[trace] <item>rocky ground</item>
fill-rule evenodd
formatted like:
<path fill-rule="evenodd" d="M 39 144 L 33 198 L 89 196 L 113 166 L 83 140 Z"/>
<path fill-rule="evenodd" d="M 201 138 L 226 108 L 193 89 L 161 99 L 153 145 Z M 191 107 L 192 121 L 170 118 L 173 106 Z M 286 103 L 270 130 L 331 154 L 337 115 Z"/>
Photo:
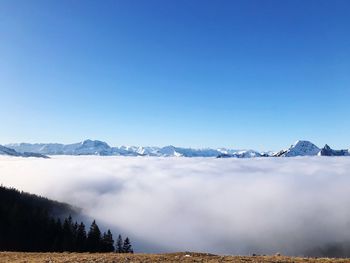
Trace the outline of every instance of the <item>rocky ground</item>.
<path fill-rule="evenodd" d="M 222 256 L 199 253 L 186 253 L 158 254 L 127 254 L 105 253 L 98 253 L 94 254 L 86 253 L 29 253 L 7 252 L 0 252 L 0 262 L 23 263 L 45 263 L 82 262 L 106 263 L 119 262 L 131 262 L 135 263 L 144 262 L 218 262 L 250 262 L 254 263 L 263 262 L 275 263 L 294 262 L 315 262 L 319 263 L 324 262 L 350 262 L 350 259 L 313 258 L 290 257 L 280 256 Z"/>

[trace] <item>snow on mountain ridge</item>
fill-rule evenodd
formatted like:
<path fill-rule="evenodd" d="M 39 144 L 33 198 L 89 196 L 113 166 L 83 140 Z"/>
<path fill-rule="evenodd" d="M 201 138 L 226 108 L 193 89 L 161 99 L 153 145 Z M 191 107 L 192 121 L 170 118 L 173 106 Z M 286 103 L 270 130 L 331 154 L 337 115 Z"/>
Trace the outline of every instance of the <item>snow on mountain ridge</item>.
<path fill-rule="evenodd" d="M 345 156 L 350 155 L 349 150 L 333 150 L 325 146 L 322 150 L 312 143 L 310 141 L 302 140 L 297 141 L 287 149 L 282 150 L 276 153 L 274 152 L 260 152 L 252 150 L 238 150 L 223 148 L 211 149 L 213 148 L 205 148 L 199 149 L 179 147 L 169 145 L 164 147 L 148 146 L 127 146 L 111 147 L 105 142 L 97 140 L 86 140 L 79 143 L 67 144 L 50 143 L 46 144 L 44 143 L 30 144 L 28 143 L 12 144 L 5 145 L 8 147 L 20 153 L 29 152 L 47 155 L 80 155 L 123 156 L 142 156 L 175 157 L 209 157 L 230 158 L 228 157 L 239 158 L 270 157 L 270 156 L 279 157 L 312 156 L 318 155 L 337 156 Z"/>
<path fill-rule="evenodd" d="M 341 150 L 334 150 L 329 146 L 326 144 L 320 151 L 318 154 L 318 156 L 349 156 L 350 154 L 350 150 L 343 149 Z"/>
<path fill-rule="evenodd" d="M 273 156 L 280 157 L 286 157 L 305 156 L 313 156 L 318 154 L 320 150 L 318 147 L 309 141 L 302 140 L 298 140 L 286 150 L 282 150 Z"/>
<path fill-rule="evenodd" d="M 249 158 L 262 157 L 266 157 L 268 156 L 264 153 L 260 153 L 253 150 L 243 150 L 239 151 L 231 153 L 222 153 L 218 155 L 217 154 L 217 158 Z"/>
<path fill-rule="evenodd" d="M 128 146 L 112 147 L 103 141 L 93 140 L 86 140 L 79 143 L 68 144 L 48 143 L 47 144 L 43 143 L 31 144 L 27 143 L 9 144 L 6 146 L 19 152 L 29 151 L 49 155 L 106 155 L 129 156 L 143 156 L 186 157 L 216 157 L 221 154 L 228 154 L 246 158 L 261 156 L 258 152 L 250 150 L 237 150 L 222 148 L 216 149 L 206 148 L 200 149 L 177 147 L 171 145 L 163 147 L 143 146 Z"/>
<path fill-rule="evenodd" d="M 0 145 L 0 155 L 14 156 L 17 157 L 33 157 L 44 158 L 48 158 L 50 157 L 40 154 L 41 153 L 26 152 L 20 153 L 22 152 L 17 152 L 16 150 Z"/>

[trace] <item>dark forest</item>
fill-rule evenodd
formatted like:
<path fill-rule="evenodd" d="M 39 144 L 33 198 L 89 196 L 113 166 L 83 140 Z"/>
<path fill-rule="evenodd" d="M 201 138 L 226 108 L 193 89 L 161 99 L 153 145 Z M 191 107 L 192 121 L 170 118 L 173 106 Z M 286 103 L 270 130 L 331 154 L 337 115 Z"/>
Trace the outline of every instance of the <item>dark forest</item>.
<path fill-rule="evenodd" d="M 86 230 L 85 223 L 74 221 L 71 215 L 76 215 L 75 209 L 70 205 L 47 199 L 47 198 L 19 191 L 15 189 L 1 186 L 0 189 L 0 251 L 52 252 L 61 252 L 65 251 L 74 252 L 107 252 L 128 253 L 133 253 L 133 249 L 129 238 L 123 239 L 120 234 L 115 242 L 113 236 L 110 230 L 102 232 L 94 219 L 89 228 Z"/>

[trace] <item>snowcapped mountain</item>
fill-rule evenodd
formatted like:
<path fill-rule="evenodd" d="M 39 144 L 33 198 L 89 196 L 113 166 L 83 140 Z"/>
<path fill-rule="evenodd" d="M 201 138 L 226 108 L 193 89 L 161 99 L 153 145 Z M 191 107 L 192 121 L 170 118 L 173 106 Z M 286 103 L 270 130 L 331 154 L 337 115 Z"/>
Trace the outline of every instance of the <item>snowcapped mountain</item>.
<path fill-rule="evenodd" d="M 59 154 L 63 154 L 64 152 L 64 147 L 69 145 L 66 145 L 54 143 L 45 144 L 41 143 L 32 144 L 28 143 L 20 143 L 18 144 L 9 144 L 5 146 L 12 149 L 13 149 L 19 152 L 33 152 L 45 154 L 52 154 L 50 155 Z"/>
<path fill-rule="evenodd" d="M 168 146 L 161 148 L 158 150 L 158 154 L 162 156 L 175 156 L 180 157 L 178 156 L 187 157 L 215 157 L 222 153 L 221 152 L 217 150 L 213 149 L 200 149 L 184 148 L 171 146 Z"/>
<path fill-rule="evenodd" d="M 317 155 L 320 151 L 320 150 L 317 146 L 312 143 L 308 141 L 298 140 L 295 144 L 291 145 L 289 149 L 279 151 L 279 152 L 274 155 L 276 157 L 286 157 L 305 156 L 312 156 Z"/>
<path fill-rule="evenodd" d="M 44 143 L 31 144 L 27 143 L 11 144 L 6 145 L 6 147 L 13 149 L 18 152 L 31 152 L 43 154 L 48 155 L 112 155 L 113 149 L 106 143 L 101 141 L 95 140 L 96 141 L 90 140 L 85 140 L 84 142 L 78 143 L 63 145 L 65 144 L 51 143 L 46 144 Z"/>
<path fill-rule="evenodd" d="M 44 158 L 48 158 L 50 157 L 37 153 L 29 152 L 25 152 L 21 153 L 16 151 L 13 149 L 6 147 L 0 145 L 0 155 L 14 156 L 19 157 L 35 157 Z"/>
<path fill-rule="evenodd" d="M 320 156 L 349 156 L 350 154 L 349 150 L 343 150 L 345 149 L 339 150 L 334 150 L 332 149 L 326 144 L 320 151 L 318 154 Z"/>
<path fill-rule="evenodd" d="M 253 150 L 243 150 L 239 151 L 230 153 L 222 153 L 218 155 L 217 154 L 217 158 L 246 158 L 263 157 L 268 157 L 268 155 L 264 153 L 260 153 Z"/>
<path fill-rule="evenodd" d="M 75 148 L 72 149 L 74 155 L 112 155 L 112 148 L 106 143 L 101 141 L 95 140 L 86 140 L 82 142 L 81 141 L 80 145 Z"/>
<path fill-rule="evenodd" d="M 14 150 L 0 145 L 0 154 L 3 155 L 16 156 L 20 156 L 20 153 L 19 153 Z"/>
<path fill-rule="evenodd" d="M 158 147 L 135 147 L 134 145 L 135 151 L 135 152 L 139 154 L 139 155 L 146 156 L 158 156 L 159 154 L 159 152 L 160 148 Z"/>

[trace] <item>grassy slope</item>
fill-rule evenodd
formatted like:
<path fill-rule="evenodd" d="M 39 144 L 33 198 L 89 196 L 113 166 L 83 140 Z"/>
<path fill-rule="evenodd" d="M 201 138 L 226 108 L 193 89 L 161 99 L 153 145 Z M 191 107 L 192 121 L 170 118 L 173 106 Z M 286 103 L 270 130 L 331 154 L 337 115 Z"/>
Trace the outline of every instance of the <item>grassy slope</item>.
<path fill-rule="evenodd" d="M 350 262 L 350 259 L 340 259 L 318 258 L 296 258 L 280 256 L 266 256 L 262 257 L 258 256 L 254 257 L 243 256 L 220 256 L 197 253 L 184 253 L 162 254 L 133 254 L 99 253 L 95 254 L 83 253 L 28 253 L 6 252 L 0 252 L 0 262 L 10 262 L 17 263 L 21 262 L 34 263 L 49 262 L 53 263 L 70 262 L 99 262 L 103 263 L 122 262 L 131 262 L 135 263 L 144 262 L 220 262 L 256 262 L 254 263 L 263 262 L 277 263 L 292 262 L 315 262 L 319 263 L 324 262 Z"/>

